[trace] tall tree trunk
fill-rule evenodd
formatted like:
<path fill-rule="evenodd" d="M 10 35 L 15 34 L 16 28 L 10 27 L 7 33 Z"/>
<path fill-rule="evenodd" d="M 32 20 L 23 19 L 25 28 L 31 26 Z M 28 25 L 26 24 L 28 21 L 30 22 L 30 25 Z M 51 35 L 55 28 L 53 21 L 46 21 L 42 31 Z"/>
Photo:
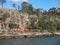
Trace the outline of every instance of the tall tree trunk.
<path fill-rule="evenodd" d="M 3 7 L 3 0 L 2 1 L 2 9 Z"/>

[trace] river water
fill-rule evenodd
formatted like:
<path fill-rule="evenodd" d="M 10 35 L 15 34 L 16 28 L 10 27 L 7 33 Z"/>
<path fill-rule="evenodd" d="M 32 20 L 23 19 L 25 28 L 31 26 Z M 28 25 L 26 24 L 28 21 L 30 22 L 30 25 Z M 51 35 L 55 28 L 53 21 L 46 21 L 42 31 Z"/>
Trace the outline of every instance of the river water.
<path fill-rule="evenodd" d="M 60 45 L 60 36 L 55 36 L 57 37 L 48 37 L 36 38 L 26 38 L 14 39 L 1 39 L 0 41 L 0 45 Z"/>

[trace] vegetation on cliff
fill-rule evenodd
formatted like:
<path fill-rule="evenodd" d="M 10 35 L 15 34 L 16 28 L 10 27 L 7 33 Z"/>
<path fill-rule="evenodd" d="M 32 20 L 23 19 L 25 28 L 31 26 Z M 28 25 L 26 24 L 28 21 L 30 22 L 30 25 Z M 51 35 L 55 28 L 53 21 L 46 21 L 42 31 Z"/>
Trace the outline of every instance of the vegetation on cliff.
<path fill-rule="evenodd" d="M 29 20 L 30 20 L 30 25 L 28 25 L 27 27 L 31 28 L 31 29 L 37 29 L 43 31 L 43 30 L 48 30 L 48 31 L 56 31 L 56 30 L 60 30 L 60 8 L 51 8 L 48 11 L 45 10 L 44 12 L 43 9 L 38 8 L 38 9 L 35 9 L 32 5 L 33 5 L 28 3 L 28 2 L 24 2 L 21 4 L 21 9 L 18 4 L 18 7 L 16 8 L 16 4 L 13 4 L 13 7 L 17 9 L 18 8 L 18 10 L 17 11 L 21 14 L 22 13 L 28 14 L 29 17 Z M 14 24 L 13 23 L 11 24 L 11 23 L 9 25 L 10 28 L 16 27 L 16 26 L 19 27 L 19 25 L 16 24 Z M 2 2 L 0 1 L 2 3 L 2 6 L 4 2 Z M 5 16 L 5 13 L 4 16 Z M 6 18 L 4 17 L 4 18 Z M 31 18 L 31 17 L 33 17 Z M 2 0 L 3 1 L 3 0 Z M 42 11 L 41 10 L 42 10 Z M 32 16 L 31 15 L 32 15 Z M 31 17 L 30 16 L 31 16 Z"/>
<path fill-rule="evenodd" d="M 50 8 L 48 11 L 43 11 L 43 12 L 41 12 L 41 9 L 38 8 L 38 9 L 33 8 L 33 6 L 30 4 L 26 2 L 24 2 L 22 3 L 22 9 L 20 11 L 24 13 L 28 13 L 29 15 L 32 15 L 35 16 L 36 15 L 38 18 L 35 18 L 38 19 L 38 22 L 37 23 L 35 23 L 32 20 L 31 23 L 29 27 L 32 29 L 39 29 L 39 30 L 49 30 L 49 31 L 56 31 L 56 30 L 60 30 L 60 26 L 59 27 L 60 23 L 56 23 L 59 22 L 60 19 L 59 16 L 60 17 L 60 8 Z M 59 18 L 57 19 L 57 18 Z M 33 19 L 32 19 L 33 20 Z M 34 21 L 35 21 L 35 20 Z"/>

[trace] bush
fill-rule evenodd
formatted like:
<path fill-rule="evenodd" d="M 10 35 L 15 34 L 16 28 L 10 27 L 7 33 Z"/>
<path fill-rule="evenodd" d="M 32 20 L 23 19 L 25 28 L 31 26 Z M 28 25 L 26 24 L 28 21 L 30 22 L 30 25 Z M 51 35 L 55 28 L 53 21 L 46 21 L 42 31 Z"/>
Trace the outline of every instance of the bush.
<path fill-rule="evenodd" d="M 9 27 L 10 29 L 16 27 L 20 28 L 19 27 L 19 25 L 11 23 L 10 22 Z"/>

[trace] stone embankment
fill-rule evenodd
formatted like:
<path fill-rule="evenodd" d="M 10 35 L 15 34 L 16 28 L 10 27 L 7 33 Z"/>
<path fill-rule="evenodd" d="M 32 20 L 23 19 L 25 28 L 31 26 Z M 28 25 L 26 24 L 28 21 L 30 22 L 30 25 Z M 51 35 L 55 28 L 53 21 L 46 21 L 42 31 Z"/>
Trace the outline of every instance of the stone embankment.
<path fill-rule="evenodd" d="M 47 37 L 56 36 L 60 36 L 60 33 L 58 32 L 50 33 L 46 33 L 34 32 L 29 32 L 27 33 L 21 33 L 15 34 L 17 33 L 11 34 L 0 34 L 0 39 L 8 39 L 21 38 L 26 38 L 39 37 Z"/>

